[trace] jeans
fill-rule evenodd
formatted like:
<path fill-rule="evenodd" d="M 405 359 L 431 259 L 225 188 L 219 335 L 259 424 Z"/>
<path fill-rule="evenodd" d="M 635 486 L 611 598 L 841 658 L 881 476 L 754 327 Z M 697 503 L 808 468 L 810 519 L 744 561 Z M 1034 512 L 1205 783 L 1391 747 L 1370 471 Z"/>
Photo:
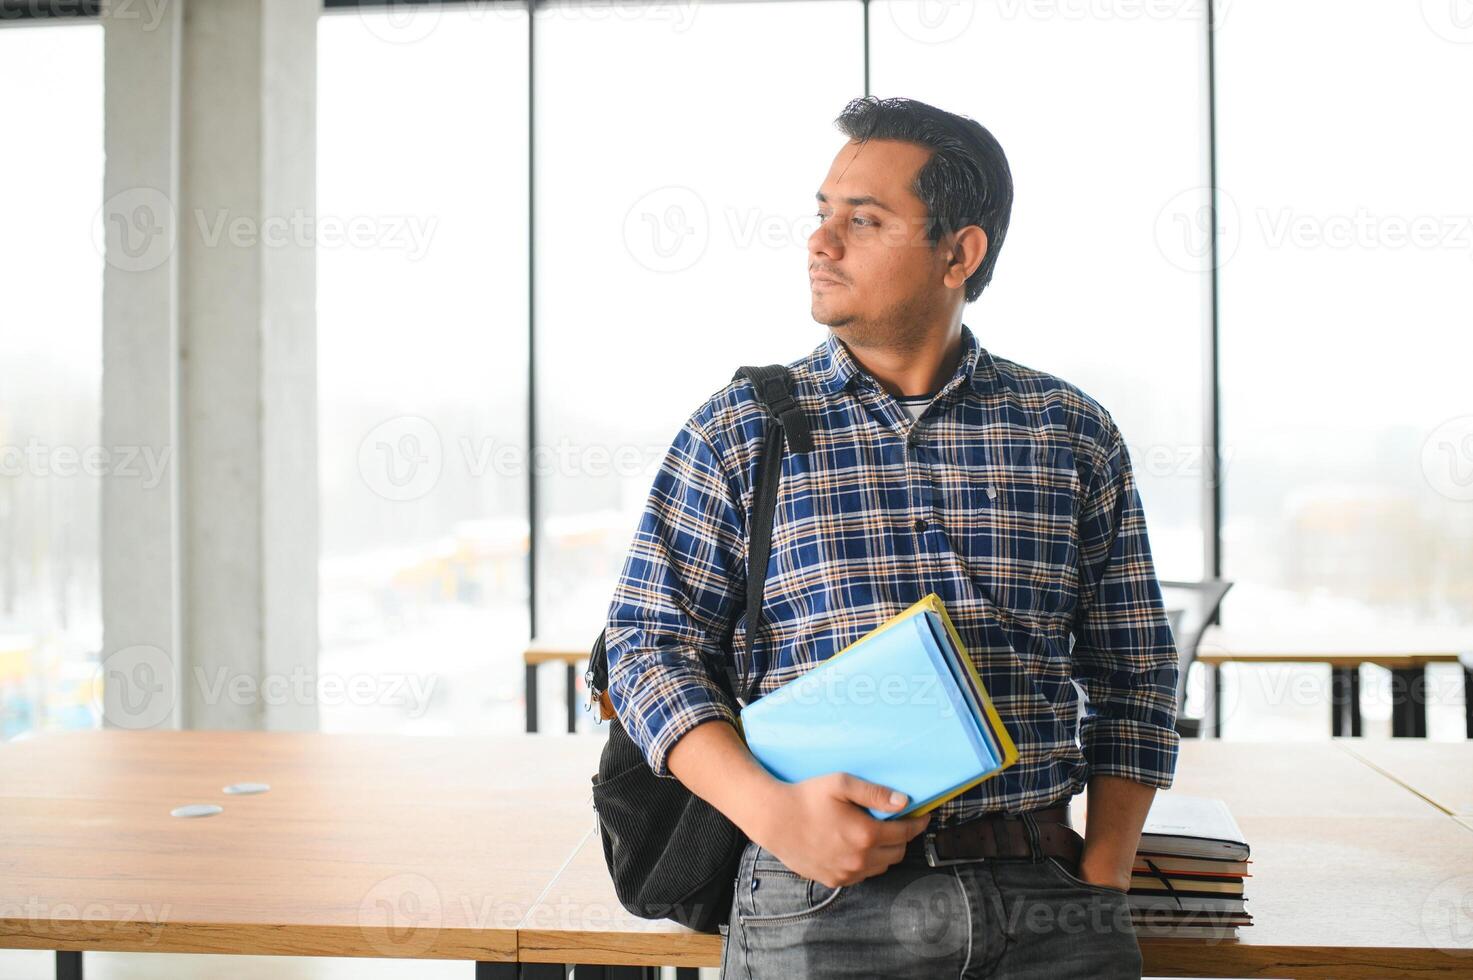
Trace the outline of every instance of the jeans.
<path fill-rule="evenodd" d="M 753 841 L 742 854 L 722 957 L 721 980 L 799 980 L 803 978 L 992 978 L 1058 980 L 1073 978 L 1141 978 L 1142 962 L 1124 891 L 1081 881 L 1075 868 L 1035 850 L 1031 858 L 980 859 L 934 868 L 912 855 L 857 884 L 832 888 L 797 874 Z"/>

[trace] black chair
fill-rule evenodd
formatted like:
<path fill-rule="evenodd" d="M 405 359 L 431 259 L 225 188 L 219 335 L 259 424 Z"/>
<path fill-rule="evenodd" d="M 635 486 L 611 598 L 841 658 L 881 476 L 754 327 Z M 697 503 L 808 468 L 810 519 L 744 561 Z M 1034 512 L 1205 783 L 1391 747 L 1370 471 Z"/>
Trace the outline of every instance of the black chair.
<path fill-rule="evenodd" d="M 1223 579 L 1209 579 L 1200 581 L 1159 581 L 1178 653 L 1179 672 L 1177 692 L 1178 717 L 1177 730 L 1182 737 L 1201 737 L 1204 719 L 1187 717 L 1185 711 L 1188 675 L 1207 627 L 1216 621 L 1221 602 L 1233 583 Z M 1221 727 L 1220 702 L 1220 689 L 1213 683 L 1211 696 L 1213 717 L 1211 730 L 1214 737 L 1219 736 Z"/>

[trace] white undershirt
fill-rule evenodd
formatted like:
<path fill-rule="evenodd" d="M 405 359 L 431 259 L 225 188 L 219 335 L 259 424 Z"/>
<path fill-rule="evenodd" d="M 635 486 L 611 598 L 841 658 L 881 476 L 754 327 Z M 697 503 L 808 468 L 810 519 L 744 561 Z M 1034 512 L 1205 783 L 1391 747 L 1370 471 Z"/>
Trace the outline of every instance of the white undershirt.
<path fill-rule="evenodd" d="M 897 400 L 901 406 L 910 416 L 912 420 L 916 420 L 932 399 L 930 395 L 913 401 L 902 398 Z"/>

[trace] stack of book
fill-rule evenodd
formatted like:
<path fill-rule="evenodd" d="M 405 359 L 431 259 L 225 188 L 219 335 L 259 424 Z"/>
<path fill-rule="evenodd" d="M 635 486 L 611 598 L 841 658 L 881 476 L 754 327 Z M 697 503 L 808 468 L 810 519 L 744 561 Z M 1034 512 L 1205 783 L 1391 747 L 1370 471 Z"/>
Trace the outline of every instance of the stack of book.
<path fill-rule="evenodd" d="M 1245 906 L 1244 881 L 1248 873 L 1250 847 L 1223 801 L 1168 792 L 1156 793 L 1138 846 L 1128 898 L 1134 925 L 1140 937 L 1178 937 L 1233 938 L 1238 927 L 1253 924 Z"/>
<path fill-rule="evenodd" d="M 1020 756 L 940 598 L 933 592 L 794 679 L 743 707 L 739 714 L 739 728 L 752 755 L 773 775 L 789 783 L 832 772 L 845 772 L 907 794 L 909 804 L 898 812 L 867 808 L 874 817 L 885 820 L 926 813 L 1014 764 Z"/>

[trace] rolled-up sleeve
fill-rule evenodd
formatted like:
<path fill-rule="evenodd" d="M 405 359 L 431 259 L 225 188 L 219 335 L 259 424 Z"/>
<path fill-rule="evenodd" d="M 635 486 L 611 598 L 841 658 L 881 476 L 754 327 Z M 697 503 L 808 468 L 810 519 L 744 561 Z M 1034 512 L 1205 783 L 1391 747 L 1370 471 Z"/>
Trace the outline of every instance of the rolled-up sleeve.
<path fill-rule="evenodd" d="M 722 457 L 694 417 L 677 434 L 656 475 L 611 602 L 605 630 L 610 699 L 620 721 L 657 776 L 675 778 L 666 761 L 677 740 L 697 725 L 716 718 L 737 725 L 736 711 L 698 657 L 713 665 L 730 664 L 730 655 L 722 646 L 745 592 L 745 524 L 739 492 L 723 468 Z"/>
<path fill-rule="evenodd" d="M 1180 741 L 1176 731 L 1178 663 L 1177 653 L 1152 560 L 1144 514 L 1126 447 L 1113 420 L 1107 427 L 1099 464 L 1085 491 L 1080 529 L 1081 591 L 1072 652 L 1074 676 L 1087 691 L 1089 705 L 1080 728 L 1081 747 L 1091 773 L 1118 776 L 1165 789 L 1172 785 Z"/>

